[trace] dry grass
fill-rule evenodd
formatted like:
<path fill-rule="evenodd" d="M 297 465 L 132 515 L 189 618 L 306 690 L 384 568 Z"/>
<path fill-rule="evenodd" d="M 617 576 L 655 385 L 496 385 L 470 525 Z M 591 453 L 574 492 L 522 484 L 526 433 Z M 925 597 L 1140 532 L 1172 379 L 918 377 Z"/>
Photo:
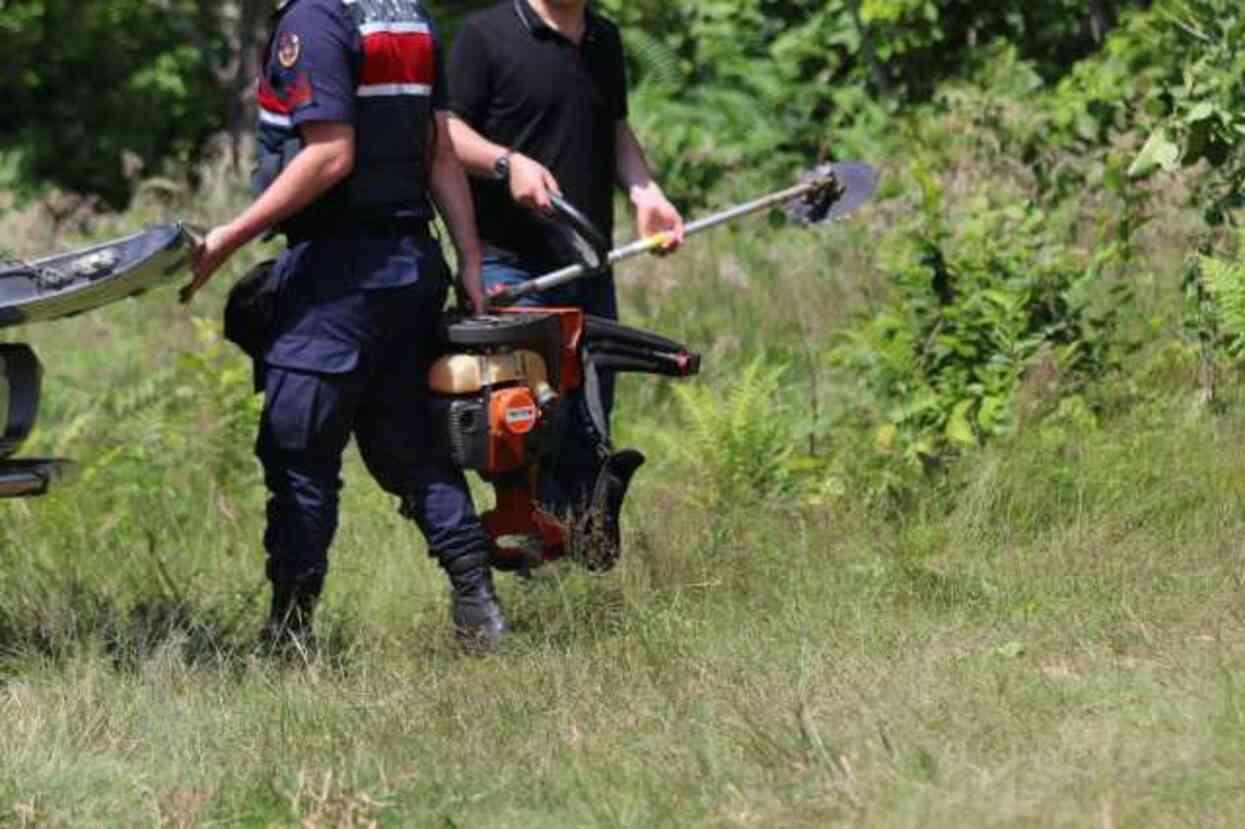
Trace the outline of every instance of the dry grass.
<path fill-rule="evenodd" d="M 75 321 L 12 332 L 37 344 L 48 368 L 46 422 L 32 449 L 63 446 L 88 464 L 88 479 L 47 499 L 0 507 L 0 825 L 609 826 L 1081 826 L 1230 825 L 1245 806 L 1245 616 L 1244 477 L 1236 458 L 1245 430 L 1238 408 L 1213 417 L 1188 405 L 1188 371 L 1178 357 L 1131 381 L 1143 388 L 1096 430 L 1052 432 L 1029 422 L 1012 441 L 963 459 L 944 488 L 921 494 L 905 513 L 878 514 L 851 490 L 808 501 L 749 499 L 708 509 L 692 496 L 705 465 L 659 449 L 682 434 L 669 386 L 642 378 L 623 380 L 620 437 L 651 453 L 627 509 L 625 561 L 602 577 L 562 567 L 527 585 L 502 577 L 516 636 L 504 653 L 479 659 L 460 654 L 447 631 L 445 586 L 415 534 L 351 458 L 319 648 L 288 663 L 266 657 L 253 642 L 263 610 L 260 479 L 250 462 L 235 460 L 225 487 L 183 458 L 202 458 L 212 425 L 198 409 L 182 443 L 81 413 L 200 348 L 188 315 L 167 290 Z M 870 245 L 906 214 L 900 198 L 813 238 L 751 225 L 693 245 L 680 258 L 635 265 L 624 279 L 628 317 L 706 351 L 706 384 L 725 391 L 736 369 L 758 354 L 792 366 L 784 393 L 797 434 L 835 392 L 821 375 L 820 353 L 844 320 L 883 292 Z M 193 209 L 158 189 L 131 216 L 98 220 L 91 232 L 106 233 L 179 209 L 208 224 L 237 198 L 219 181 Z M 0 236 L 39 253 L 37 213 L 0 215 Z M 953 177 L 966 192 L 979 186 L 981 171 L 965 165 Z M 225 278 L 194 309 L 214 316 Z M 193 393 L 202 375 L 175 375 Z"/>
<path fill-rule="evenodd" d="M 1243 801 L 1245 622 L 1241 617 L 1243 483 L 1231 451 L 1245 436 L 1245 418 L 1198 419 L 1162 432 L 1142 413 L 1083 439 L 1080 454 L 1053 464 L 1036 438 L 982 456 L 947 509 L 895 526 L 841 504 L 804 510 L 759 502 L 708 515 L 684 495 L 691 470 L 656 467 L 629 506 L 629 555 L 619 571 L 599 577 L 563 567 L 531 586 L 502 585 L 519 633 L 504 654 L 481 659 L 461 656 L 446 633 L 442 580 L 384 498 L 364 484 L 352 487 L 323 621 L 326 646 L 293 665 L 272 662 L 249 646 L 258 613 L 258 553 L 223 559 L 210 517 L 166 566 L 186 590 L 185 607 L 158 611 L 169 599 L 123 524 L 106 533 L 109 544 L 56 548 L 36 502 L 25 519 L 9 518 L 0 681 L 0 793 L 9 823 L 49 825 L 154 822 L 169 825 L 300 823 L 309 826 L 426 825 L 921 825 L 1228 825 Z M 58 499 L 77 498 L 88 515 L 93 492 L 66 490 Z M 240 536 L 258 533 L 258 515 L 243 516 Z"/>

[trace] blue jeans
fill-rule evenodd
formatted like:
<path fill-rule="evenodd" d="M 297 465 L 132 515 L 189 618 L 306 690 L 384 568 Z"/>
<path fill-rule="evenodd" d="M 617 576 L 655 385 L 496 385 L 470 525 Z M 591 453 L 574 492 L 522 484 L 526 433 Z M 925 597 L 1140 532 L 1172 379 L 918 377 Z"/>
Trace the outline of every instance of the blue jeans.
<path fill-rule="evenodd" d="M 601 467 L 601 460 L 593 428 L 587 416 L 583 388 L 572 393 L 564 402 L 564 415 L 558 437 L 558 449 L 551 463 L 546 463 L 541 471 L 538 496 L 545 507 L 562 516 L 587 504 Z M 616 295 L 612 272 L 568 283 L 552 290 L 522 297 L 516 304 L 526 307 L 579 307 L 589 314 L 614 320 L 618 317 Z M 526 263 L 497 258 L 485 257 L 482 274 L 486 292 L 495 286 L 513 285 L 541 275 L 549 270 Z M 614 376 L 612 372 L 599 372 L 600 402 L 608 437 L 609 422 L 614 400 Z"/>

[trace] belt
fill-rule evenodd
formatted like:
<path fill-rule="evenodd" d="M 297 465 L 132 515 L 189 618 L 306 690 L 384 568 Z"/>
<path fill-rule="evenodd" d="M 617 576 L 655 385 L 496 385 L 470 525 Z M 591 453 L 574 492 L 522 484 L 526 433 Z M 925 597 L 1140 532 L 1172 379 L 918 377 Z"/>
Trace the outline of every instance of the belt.
<path fill-rule="evenodd" d="M 409 236 L 421 241 L 428 241 L 434 238 L 428 219 L 392 217 L 381 219 L 365 219 L 305 228 L 299 227 L 284 230 L 287 240 L 287 244 L 291 246 L 302 242 L 330 238 L 349 238 L 363 236 Z"/>

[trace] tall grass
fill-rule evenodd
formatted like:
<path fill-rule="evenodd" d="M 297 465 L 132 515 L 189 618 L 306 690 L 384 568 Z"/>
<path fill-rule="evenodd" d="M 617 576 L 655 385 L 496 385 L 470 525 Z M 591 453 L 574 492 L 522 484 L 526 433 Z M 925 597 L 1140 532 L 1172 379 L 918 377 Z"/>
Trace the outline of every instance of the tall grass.
<path fill-rule="evenodd" d="M 810 235 L 748 224 L 621 274 L 626 319 L 686 341 L 706 354 L 706 372 L 689 392 L 649 378 L 622 379 L 617 437 L 651 454 L 625 511 L 625 559 L 608 575 L 555 566 L 530 582 L 500 581 L 516 635 L 497 656 L 464 656 L 448 634 L 446 586 L 415 533 L 351 454 L 318 649 L 280 661 L 254 645 L 266 598 L 260 543 L 263 491 L 249 448 L 252 408 L 242 359 L 221 344 L 214 320 L 233 267 L 188 312 L 168 289 L 73 320 L 7 332 L 35 344 L 47 366 L 44 420 L 29 449 L 77 456 L 85 478 L 44 499 L 0 504 L 0 824 L 22 825 L 655 826 L 1229 825 L 1245 805 L 1245 617 L 1241 616 L 1245 479 L 1235 454 L 1245 437 L 1245 416 L 1231 397 L 1217 414 L 1195 405 L 1196 360 L 1175 337 L 1151 345 L 1091 400 L 1019 418 L 1015 430 L 984 448 L 967 448 L 931 478 L 918 470 L 901 506 L 866 497 L 875 466 L 848 463 L 875 440 L 848 416 L 858 402 L 825 359 L 839 331 L 889 295 L 873 250 L 915 202 L 901 186 L 854 221 Z M 0 235 L 25 254 L 110 233 L 173 211 L 210 224 L 241 197 L 225 182 L 195 205 L 164 193 L 126 217 L 94 219 L 45 242 L 43 221 L 29 211 L 0 216 Z M 1179 318 L 1178 290 L 1138 291 L 1139 313 L 1163 320 Z M 1144 262 L 1178 261 L 1169 237 L 1144 237 Z M 983 174 L 968 157 L 945 182 L 949 190 Z"/>

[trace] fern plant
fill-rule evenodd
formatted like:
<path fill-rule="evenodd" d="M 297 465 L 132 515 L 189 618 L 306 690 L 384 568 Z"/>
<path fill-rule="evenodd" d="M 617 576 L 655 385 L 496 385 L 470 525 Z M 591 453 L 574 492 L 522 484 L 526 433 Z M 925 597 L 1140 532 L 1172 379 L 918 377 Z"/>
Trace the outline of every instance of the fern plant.
<path fill-rule="evenodd" d="M 686 75 L 683 69 L 683 61 L 676 46 L 657 34 L 641 28 L 632 28 L 624 31 L 624 36 L 627 56 L 634 68 L 633 75 L 637 81 L 659 85 L 668 88 L 675 89 L 685 81 Z"/>
<path fill-rule="evenodd" d="M 253 393 L 250 363 L 221 338 L 218 323 L 196 318 L 197 345 L 163 369 L 117 384 L 78 411 L 69 413 L 60 423 L 47 428 L 44 436 L 56 452 L 81 459 L 83 484 L 95 483 L 117 500 L 145 501 L 152 492 L 165 488 L 178 489 L 188 477 L 206 478 L 219 490 L 248 491 L 248 479 L 258 475 L 251 448 L 262 399 Z"/>
<path fill-rule="evenodd" d="M 795 448 L 795 439 L 785 419 L 786 410 L 781 402 L 780 387 L 786 366 L 771 366 L 758 357 L 735 377 L 727 391 L 705 385 L 686 385 L 675 388 L 680 411 L 687 428 L 675 448 L 695 468 L 701 471 L 701 480 L 695 494 L 697 499 L 708 504 L 732 503 L 791 494 L 795 483 L 789 462 Z"/>
<path fill-rule="evenodd" d="M 1201 256 L 1199 262 L 1207 292 L 1214 304 L 1219 329 L 1225 338 L 1224 347 L 1233 358 L 1239 358 L 1245 351 L 1245 264 L 1236 259 L 1228 259 L 1209 256 Z"/>
<path fill-rule="evenodd" d="M 1245 231 L 1238 231 L 1236 241 L 1237 254 L 1220 254 L 1204 253 L 1190 260 L 1184 283 L 1185 301 L 1184 333 L 1187 339 L 1194 342 L 1199 352 L 1199 381 L 1203 403 L 1216 403 L 1218 379 L 1222 370 L 1233 364 L 1239 364 L 1245 353 L 1245 264 L 1239 260 L 1239 251 L 1245 243 Z"/>

